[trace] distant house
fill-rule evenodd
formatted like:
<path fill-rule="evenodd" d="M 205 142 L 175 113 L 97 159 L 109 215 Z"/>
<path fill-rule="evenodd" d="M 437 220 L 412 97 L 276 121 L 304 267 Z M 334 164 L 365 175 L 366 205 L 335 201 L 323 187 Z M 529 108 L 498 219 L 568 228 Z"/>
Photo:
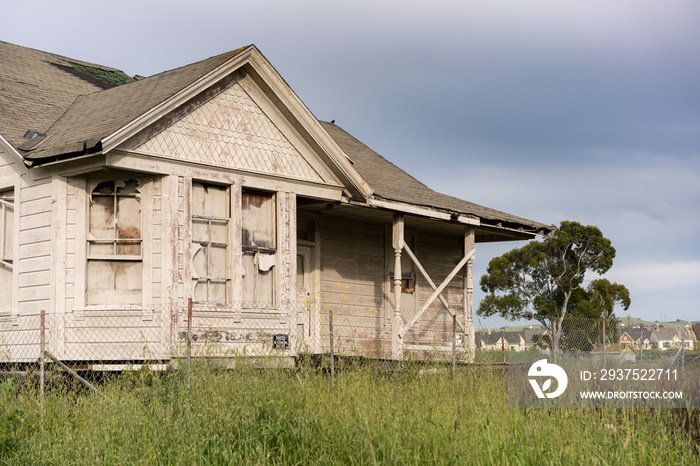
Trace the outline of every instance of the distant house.
<path fill-rule="evenodd" d="M 640 347 L 643 349 L 652 349 L 652 341 L 651 337 L 652 331 L 647 327 L 641 327 L 623 327 L 618 330 L 620 336 L 618 340 L 620 344 L 628 346 L 632 348 L 639 349 Z"/>
<path fill-rule="evenodd" d="M 524 351 L 528 348 L 523 333 L 515 331 L 489 331 L 485 332 L 477 332 L 477 348 L 485 350 L 510 351 Z"/>
<path fill-rule="evenodd" d="M 186 328 L 188 299 L 193 301 L 192 317 L 195 343 L 217 340 L 222 351 L 265 355 L 275 341 L 288 341 L 283 355 L 324 352 L 329 331 L 328 310 L 333 297 L 338 345 L 368 354 L 397 358 L 411 351 L 451 345 L 453 316 L 466 351 L 474 348 L 472 265 L 476 243 L 530 239 L 552 233 L 553 227 L 438 193 L 395 166 L 335 124 L 317 120 L 255 46 L 248 46 L 150 77 L 134 79 L 113 68 L 0 42 L 0 323 L 0 356 L 16 362 L 36 360 L 40 311 L 45 309 L 49 347 L 63 361 L 126 360 L 137 358 L 170 359 Z M 508 332 L 505 344 L 515 351 L 525 347 L 522 337 Z"/>
<path fill-rule="evenodd" d="M 626 332 L 623 332 L 619 339 L 619 342 L 623 344 L 632 344 L 636 341 Z"/>
<path fill-rule="evenodd" d="M 652 331 L 651 337 L 651 341 L 653 348 L 661 350 L 679 349 L 682 345 L 686 349 L 691 350 L 694 348 L 697 338 L 694 332 L 688 327 L 675 327 L 673 328 L 657 328 Z"/>

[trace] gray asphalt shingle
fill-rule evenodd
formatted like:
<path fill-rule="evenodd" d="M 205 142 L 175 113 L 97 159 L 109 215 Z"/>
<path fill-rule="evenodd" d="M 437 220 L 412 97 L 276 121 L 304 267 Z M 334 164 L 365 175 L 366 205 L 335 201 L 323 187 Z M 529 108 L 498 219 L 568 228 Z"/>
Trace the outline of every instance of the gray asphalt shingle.
<path fill-rule="evenodd" d="M 57 55 L 0 42 L 0 133 L 30 161 L 42 161 L 57 156 L 71 157 L 90 149 L 98 150 L 100 141 L 181 91 L 243 51 L 246 47 L 143 79 L 133 80 L 119 70 L 99 65 L 82 62 Z M 322 127 L 354 163 L 354 167 L 373 189 L 375 198 L 395 201 L 438 209 L 479 219 L 482 225 L 496 225 L 516 229 L 523 229 L 527 233 L 551 231 L 552 227 L 436 192 L 378 154 L 334 124 L 321 122 Z M 29 129 L 47 136 L 31 140 L 24 137 Z"/>

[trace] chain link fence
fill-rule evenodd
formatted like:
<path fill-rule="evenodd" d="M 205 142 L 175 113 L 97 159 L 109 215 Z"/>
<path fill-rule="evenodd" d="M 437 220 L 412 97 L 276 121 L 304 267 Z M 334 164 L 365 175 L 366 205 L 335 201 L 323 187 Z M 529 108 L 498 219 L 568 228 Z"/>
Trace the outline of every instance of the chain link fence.
<path fill-rule="evenodd" d="M 241 357 L 276 365 L 293 366 L 298 357 L 324 355 L 336 358 L 360 358 L 424 363 L 428 361 L 455 364 L 484 364 L 531 363 L 556 354 L 630 362 L 659 361 L 674 364 L 681 362 L 699 347 L 695 335 L 689 327 L 625 326 L 617 320 L 565 318 L 556 329 L 535 321 L 509 321 L 497 316 L 468 318 L 443 310 L 404 310 L 400 312 L 402 333 L 399 339 L 394 335 L 397 313 L 392 309 L 343 304 L 342 298 L 322 304 L 308 302 L 268 307 L 246 303 L 201 303 L 193 302 L 99 310 L 82 310 L 63 315 L 36 313 L 0 321 L 0 364 L 5 370 L 26 369 L 48 358 L 63 362 L 74 370 L 124 370 L 148 365 L 155 370 L 177 369 L 197 358 L 215 360 L 222 365 L 233 364 Z"/>

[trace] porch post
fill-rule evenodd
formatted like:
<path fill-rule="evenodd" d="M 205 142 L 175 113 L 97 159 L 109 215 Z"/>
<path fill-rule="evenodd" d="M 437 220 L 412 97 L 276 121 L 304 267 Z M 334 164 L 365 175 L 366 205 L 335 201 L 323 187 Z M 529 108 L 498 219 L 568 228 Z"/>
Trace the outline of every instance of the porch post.
<path fill-rule="evenodd" d="M 467 357 L 469 362 L 473 362 L 475 354 L 476 345 L 475 338 L 475 329 L 473 319 L 473 253 L 472 257 L 467 261 L 465 270 L 464 281 L 464 299 L 465 329 L 466 333 L 465 338 L 465 348 L 467 352 Z M 465 231 L 464 240 L 465 256 L 475 251 L 475 230 L 471 228 Z"/>
<path fill-rule="evenodd" d="M 395 214 L 393 219 L 392 238 L 392 244 L 395 256 L 394 275 L 394 316 L 392 320 L 392 359 L 398 360 L 403 358 L 403 321 L 401 311 L 401 290 L 402 286 L 401 263 L 401 253 L 404 241 L 404 214 Z"/>

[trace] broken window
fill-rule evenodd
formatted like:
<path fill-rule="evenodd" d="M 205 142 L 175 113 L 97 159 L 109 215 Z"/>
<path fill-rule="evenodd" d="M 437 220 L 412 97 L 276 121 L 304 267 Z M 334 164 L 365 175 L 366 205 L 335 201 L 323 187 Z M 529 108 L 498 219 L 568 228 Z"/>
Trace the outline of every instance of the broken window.
<path fill-rule="evenodd" d="M 248 306 L 274 306 L 274 268 L 276 261 L 276 204 L 274 194 L 257 192 L 244 192 L 242 194 L 242 231 L 243 273 L 242 290 L 244 303 Z"/>
<path fill-rule="evenodd" d="M 415 291 L 415 282 L 413 277 L 409 278 L 401 278 L 401 293 L 408 294 L 413 294 Z M 390 292 L 393 293 L 395 288 L 394 275 L 390 275 Z"/>
<path fill-rule="evenodd" d="M 14 190 L 6 190 L 0 192 L 0 313 L 11 312 L 12 300 L 13 269 L 14 265 L 13 255 L 14 245 Z"/>
<path fill-rule="evenodd" d="M 142 239 L 141 198 L 138 181 L 133 179 L 104 181 L 94 184 L 90 195 L 88 245 L 87 284 L 87 305 L 118 304 L 140 304 L 142 300 Z"/>
<path fill-rule="evenodd" d="M 230 281 L 228 253 L 230 213 L 229 193 L 226 187 L 193 182 L 192 187 L 192 265 L 193 297 L 194 301 L 228 301 L 230 296 L 229 285 Z"/>

